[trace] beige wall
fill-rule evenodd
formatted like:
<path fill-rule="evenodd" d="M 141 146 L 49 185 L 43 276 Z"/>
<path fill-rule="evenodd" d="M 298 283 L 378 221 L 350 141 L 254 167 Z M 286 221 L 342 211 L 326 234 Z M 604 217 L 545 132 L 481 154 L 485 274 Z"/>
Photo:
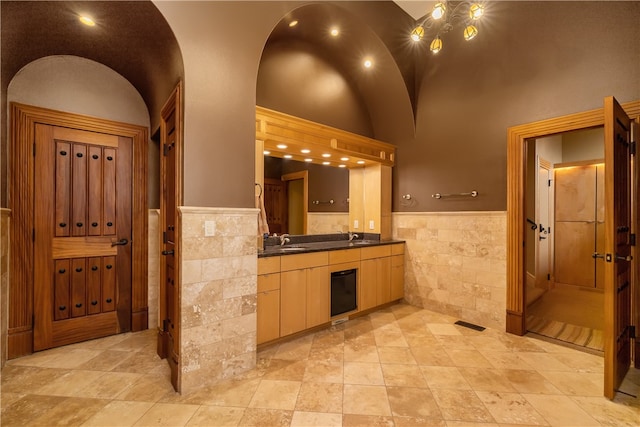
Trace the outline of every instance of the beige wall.
<path fill-rule="evenodd" d="M 341 232 L 345 233 L 349 231 L 349 217 L 348 213 L 331 213 L 315 212 L 313 213 L 308 213 L 307 218 L 307 234 L 328 234 Z"/>
<path fill-rule="evenodd" d="M 406 241 L 405 256 L 405 300 L 411 304 L 429 309 L 486 327 L 504 330 L 506 315 L 506 212 L 444 212 L 440 213 L 395 213 L 392 218 L 393 236 Z"/>

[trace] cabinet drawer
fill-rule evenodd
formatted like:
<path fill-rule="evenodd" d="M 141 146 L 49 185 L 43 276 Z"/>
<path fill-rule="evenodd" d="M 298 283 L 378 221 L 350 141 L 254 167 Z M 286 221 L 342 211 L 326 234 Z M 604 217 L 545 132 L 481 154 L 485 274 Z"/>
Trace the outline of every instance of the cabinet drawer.
<path fill-rule="evenodd" d="M 263 292 L 273 290 L 280 289 L 280 272 L 268 274 L 258 275 L 257 284 L 257 292 Z"/>
<path fill-rule="evenodd" d="M 282 256 L 281 259 L 281 271 L 287 271 L 305 268 L 308 268 L 328 265 L 328 252 L 319 252 L 315 253 L 302 254 Z"/>
<path fill-rule="evenodd" d="M 393 267 L 400 266 L 404 266 L 404 255 L 393 255 L 391 258 L 391 266 Z"/>
<path fill-rule="evenodd" d="M 391 255 L 391 245 L 383 245 L 381 246 L 377 246 L 361 248 L 361 259 L 370 259 L 374 258 L 387 257 Z"/>
<path fill-rule="evenodd" d="M 264 274 L 280 272 L 280 256 L 272 257 L 258 258 L 258 271 L 257 269 L 259 275 Z"/>
<path fill-rule="evenodd" d="M 393 255 L 397 255 L 404 254 L 405 250 L 405 244 L 403 243 L 399 244 L 395 244 L 391 245 L 391 254 Z"/>
<path fill-rule="evenodd" d="M 357 249 L 352 249 L 338 250 L 329 252 L 329 265 L 351 262 L 360 260 L 361 253 L 359 248 Z"/>

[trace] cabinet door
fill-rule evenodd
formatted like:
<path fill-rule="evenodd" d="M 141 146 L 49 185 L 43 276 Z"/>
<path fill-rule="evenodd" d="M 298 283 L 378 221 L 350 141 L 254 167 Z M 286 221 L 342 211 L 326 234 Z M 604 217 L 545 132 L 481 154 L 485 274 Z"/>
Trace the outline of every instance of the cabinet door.
<path fill-rule="evenodd" d="M 257 293 L 257 343 L 259 344 L 270 341 L 279 337 L 280 335 L 280 289 Z"/>
<path fill-rule="evenodd" d="M 380 305 L 391 301 L 391 257 L 385 257 L 376 259 L 376 268 L 377 272 L 376 277 L 377 280 L 376 285 L 376 305 Z"/>
<path fill-rule="evenodd" d="M 307 279 L 306 306 L 307 310 L 306 323 L 306 328 L 310 328 L 330 321 L 330 275 L 328 266 L 307 269 Z"/>
<path fill-rule="evenodd" d="M 377 291 L 377 274 L 376 259 L 361 260 L 360 276 L 359 299 L 359 310 L 362 311 L 373 307 L 376 305 Z"/>
<path fill-rule="evenodd" d="M 404 255 L 395 255 L 391 257 L 391 293 L 390 297 L 392 301 L 404 298 Z"/>
<path fill-rule="evenodd" d="M 280 335 L 285 336 L 305 329 L 306 325 L 306 297 L 307 269 L 301 269 L 282 272 L 281 275 L 280 314 Z"/>

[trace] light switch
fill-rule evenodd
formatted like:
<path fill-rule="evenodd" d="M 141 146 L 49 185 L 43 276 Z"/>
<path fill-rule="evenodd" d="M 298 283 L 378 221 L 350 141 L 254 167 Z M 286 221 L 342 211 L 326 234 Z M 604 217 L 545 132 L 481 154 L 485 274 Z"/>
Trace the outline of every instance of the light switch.
<path fill-rule="evenodd" d="M 359 227 L 359 220 L 355 219 L 354 222 L 354 229 L 358 229 Z"/>
<path fill-rule="evenodd" d="M 369 223 L 369 228 L 370 230 L 374 230 L 375 229 L 374 220 L 370 220 Z"/>
<path fill-rule="evenodd" d="M 215 222 L 213 221 L 205 221 L 205 236 L 207 237 L 214 236 L 215 234 Z"/>

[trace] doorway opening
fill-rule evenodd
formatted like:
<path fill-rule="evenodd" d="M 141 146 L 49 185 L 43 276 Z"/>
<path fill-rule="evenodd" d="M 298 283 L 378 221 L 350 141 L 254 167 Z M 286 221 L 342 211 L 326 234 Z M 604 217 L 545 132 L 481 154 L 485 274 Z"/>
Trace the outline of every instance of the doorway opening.
<path fill-rule="evenodd" d="M 526 259 L 527 268 L 526 287 L 526 331 L 601 354 L 603 353 L 604 307 L 604 281 L 603 260 L 593 256 L 604 251 L 604 130 L 601 126 L 527 140 L 527 177 L 526 204 L 527 208 Z"/>

